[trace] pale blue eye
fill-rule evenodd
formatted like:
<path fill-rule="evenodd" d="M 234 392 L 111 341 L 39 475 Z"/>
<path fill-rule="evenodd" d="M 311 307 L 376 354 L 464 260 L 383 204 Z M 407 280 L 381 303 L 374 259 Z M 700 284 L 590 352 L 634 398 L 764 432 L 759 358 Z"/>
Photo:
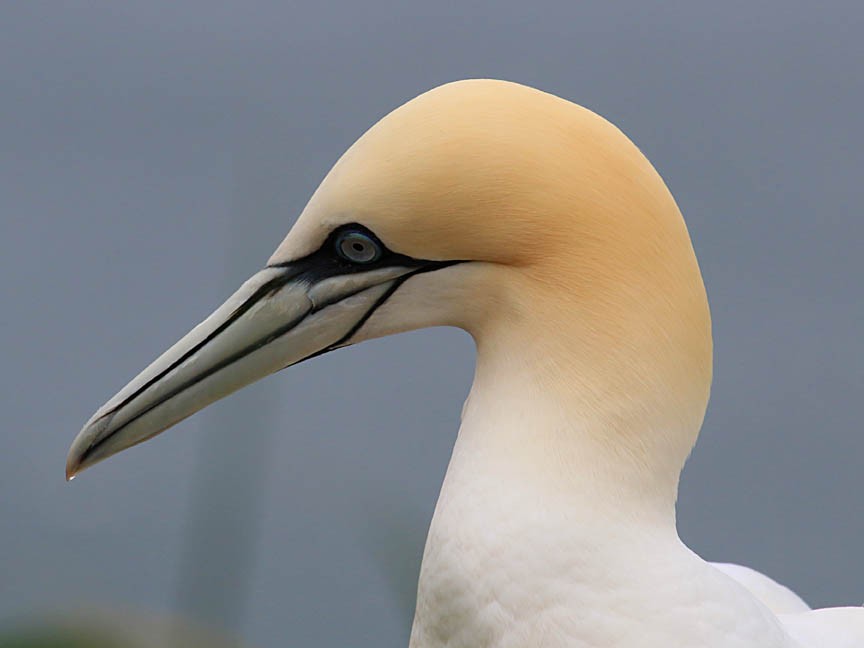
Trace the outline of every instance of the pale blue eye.
<path fill-rule="evenodd" d="M 336 244 L 337 251 L 341 257 L 351 262 L 361 264 L 367 264 L 375 261 L 381 256 L 381 251 L 377 242 L 367 235 L 360 232 L 351 231 L 341 234 L 338 238 Z"/>

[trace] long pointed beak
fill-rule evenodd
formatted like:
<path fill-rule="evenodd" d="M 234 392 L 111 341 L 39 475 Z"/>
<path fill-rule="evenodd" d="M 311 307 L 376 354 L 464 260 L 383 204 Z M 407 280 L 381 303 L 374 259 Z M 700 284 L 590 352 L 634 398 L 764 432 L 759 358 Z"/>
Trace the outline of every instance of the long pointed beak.
<path fill-rule="evenodd" d="M 280 369 L 346 344 L 373 312 L 406 279 L 422 269 L 408 266 L 384 267 L 368 271 L 317 277 L 304 262 L 267 268 L 254 275 L 218 309 L 145 369 L 92 416 L 75 439 L 67 457 L 66 474 L 69 479 L 96 463 L 158 434 L 211 403 Z"/>

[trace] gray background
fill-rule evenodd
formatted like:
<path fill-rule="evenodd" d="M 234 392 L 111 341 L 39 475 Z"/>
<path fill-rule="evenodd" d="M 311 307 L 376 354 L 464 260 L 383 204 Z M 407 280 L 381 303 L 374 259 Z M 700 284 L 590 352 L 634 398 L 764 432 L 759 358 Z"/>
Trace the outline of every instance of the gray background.
<path fill-rule="evenodd" d="M 702 556 L 754 565 L 790 585 L 816 606 L 864 601 L 862 474 L 862 222 L 864 10 L 860 2 L 422 2 L 48 2 L 7 0 L 0 5 L 0 407 L 0 622 L 41 611 L 89 604 L 169 612 L 219 621 L 253 645 L 386 646 L 406 644 L 419 554 L 472 374 L 472 343 L 458 330 L 423 331 L 340 351 L 273 377 L 67 485 L 62 476 L 66 448 L 92 411 L 265 262 L 338 154 L 385 112 L 429 87 L 457 78 L 487 76 L 518 80 L 584 104 L 616 122 L 644 150 L 670 185 L 688 221 L 709 291 L 715 322 L 716 381 L 702 438 L 685 472 L 679 505 L 680 534 Z"/>

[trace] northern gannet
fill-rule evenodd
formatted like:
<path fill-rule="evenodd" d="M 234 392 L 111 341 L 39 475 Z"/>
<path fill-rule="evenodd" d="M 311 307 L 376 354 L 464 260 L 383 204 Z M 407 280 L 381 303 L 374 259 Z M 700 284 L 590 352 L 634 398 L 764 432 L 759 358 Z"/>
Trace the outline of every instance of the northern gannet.
<path fill-rule="evenodd" d="M 864 646 L 864 608 L 810 610 L 795 594 L 759 573 L 734 565 L 710 565 L 688 549 L 678 537 L 674 512 L 680 473 L 696 439 L 708 401 L 712 370 L 711 324 L 705 290 L 686 226 L 671 194 L 651 164 L 619 129 L 593 112 L 550 94 L 506 81 L 471 80 L 442 85 L 406 103 L 373 126 L 335 163 L 270 261 L 217 310 L 150 365 L 92 416 L 72 444 L 66 466 L 68 478 L 116 453 L 152 437 L 209 404 L 266 375 L 328 351 L 369 339 L 427 326 L 457 326 L 469 331 L 477 345 L 476 373 L 424 549 L 411 648 L 551 647 L 850 648 Z"/>

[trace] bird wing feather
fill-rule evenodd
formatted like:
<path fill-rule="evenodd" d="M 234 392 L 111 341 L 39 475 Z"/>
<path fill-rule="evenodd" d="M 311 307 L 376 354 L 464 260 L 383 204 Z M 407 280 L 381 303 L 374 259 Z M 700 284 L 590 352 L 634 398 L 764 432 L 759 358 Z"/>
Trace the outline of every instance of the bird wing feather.
<path fill-rule="evenodd" d="M 733 579 L 743 586 L 773 612 L 777 614 L 792 614 L 805 612 L 811 609 L 795 592 L 765 575 L 751 568 L 731 563 L 709 563 L 714 567 Z"/>
<path fill-rule="evenodd" d="M 864 644 L 864 607 L 838 607 L 818 609 L 796 614 L 780 614 L 779 618 L 791 636 L 807 648 L 861 648 Z"/>

